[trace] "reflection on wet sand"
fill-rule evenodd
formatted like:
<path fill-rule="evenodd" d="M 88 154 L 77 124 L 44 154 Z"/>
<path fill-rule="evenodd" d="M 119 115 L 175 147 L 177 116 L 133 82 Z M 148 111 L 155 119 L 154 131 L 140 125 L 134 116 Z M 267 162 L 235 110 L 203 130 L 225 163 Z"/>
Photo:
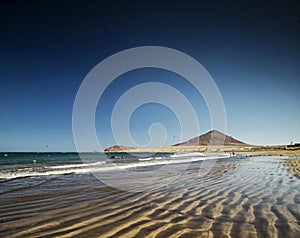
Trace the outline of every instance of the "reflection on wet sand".
<path fill-rule="evenodd" d="M 221 160 L 217 162 L 212 170 L 204 176 L 199 176 L 199 163 L 193 163 L 187 171 L 177 180 L 167 186 L 142 193 L 133 193 L 117 190 L 100 183 L 90 175 L 67 175 L 48 178 L 22 190 L 13 190 L 1 194 L 0 223 L 0 235 L 10 237 L 34 237 L 39 236 L 82 237 L 299 237 L 300 231 L 300 179 L 287 171 L 286 159 L 278 157 L 252 157 L 250 158 Z"/>

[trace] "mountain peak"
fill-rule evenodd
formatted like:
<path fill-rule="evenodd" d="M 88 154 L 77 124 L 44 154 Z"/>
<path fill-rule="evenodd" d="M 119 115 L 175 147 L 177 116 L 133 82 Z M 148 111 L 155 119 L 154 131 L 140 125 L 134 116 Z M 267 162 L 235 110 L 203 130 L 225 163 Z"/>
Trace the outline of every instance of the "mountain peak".
<path fill-rule="evenodd" d="M 228 146 L 240 146 L 247 145 L 247 144 L 223 133 L 217 130 L 212 130 L 204 134 L 191 139 L 185 142 L 174 145 L 177 146 L 203 146 L 214 145 L 223 146 L 221 145 Z"/>
<path fill-rule="evenodd" d="M 218 134 L 226 136 L 225 134 L 217 130 L 212 130 L 202 135 L 211 134 Z"/>

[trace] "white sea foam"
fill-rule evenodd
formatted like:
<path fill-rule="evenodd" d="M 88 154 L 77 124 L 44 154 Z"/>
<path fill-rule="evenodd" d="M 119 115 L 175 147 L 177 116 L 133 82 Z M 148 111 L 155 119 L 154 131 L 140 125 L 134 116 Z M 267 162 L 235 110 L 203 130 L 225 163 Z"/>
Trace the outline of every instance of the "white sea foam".
<path fill-rule="evenodd" d="M 177 157 L 181 158 L 185 157 L 183 158 L 190 157 L 196 157 L 207 156 L 203 153 L 199 152 L 192 152 L 190 153 L 176 153 L 173 155 L 170 156 L 173 158 L 177 158 Z"/>
<path fill-rule="evenodd" d="M 153 157 L 148 157 L 150 158 L 140 158 L 137 160 L 142 161 L 148 161 L 154 159 Z"/>
<path fill-rule="evenodd" d="M 154 159 L 159 160 L 166 159 L 166 157 L 154 157 Z"/>
<path fill-rule="evenodd" d="M 0 179 L 10 179 L 23 177 L 44 176 L 56 175 L 69 174 L 73 173 L 80 174 L 92 172 L 107 172 L 115 170 L 121 170 L 142 167 L 160 165 L 175 164 L 184 163 L 188 163 L 205 160 L 210 160 L 231 157 L 227 154 L 214 154 L 192 153 L 186 153 L 184 154 L 176 154 L 176 156 L 166 157 L 160 157 L 140 158 L 138 162 L 125 163 L 119 164 L 112 163 L 108 164 L 104 161 L 97 162 L 88 164 L 73 164 L 53 166 L 49 166 L 30 168 L 26 168 L 15 170 L 4 170 L 0 171 Z"/>

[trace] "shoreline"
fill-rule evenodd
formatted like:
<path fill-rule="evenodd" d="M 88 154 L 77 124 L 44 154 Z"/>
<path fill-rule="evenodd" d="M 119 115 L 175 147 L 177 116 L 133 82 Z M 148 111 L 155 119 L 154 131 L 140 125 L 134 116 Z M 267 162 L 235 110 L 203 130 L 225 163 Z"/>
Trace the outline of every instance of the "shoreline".
<path fill-rule="evenodd" d="M 299 232 L 300 182 L 299 177 L 294 172 L 293 163 L 299 163 L 299 159 L 260 157 L 243 160 L 235 159 L 217 161 L 213 168 L 204 176 L 199 176 L 199 170 L 202 162 L 198 162 L 181 173 L 179 178 L 162 187 L 135 193 L 127 189 L 136 186 L 144 188 L 146 180 L 129 180 L 124 174 L 112 172 L 111 175 L 115 176 L 117 182 L 124 183 L 126 189 L 122 190 L 109 186 L 89 174 L 67 174 L 63 176 L 26 178 L 2 181 L 2 185 L 6 189 L 0 199 L 1 204 L 0 235 L 6 237 L 17 237 L 28 236 L 33 237 L 52 236 L 69 237 L 73 236 L 82 237 L 239 237 L 247 236 L 255 237 L 296 237 Z M 158 174 L 155 179 L 160 181 L 167 178 L 168 174 Z"/>
<path fill-rule="evenodd" d="M 289 148 L 286 146 L 246 146 L 248 147 L 240 146 L 183 146 L 174 146 L 158 148 L 131 148 L 119 146 L 115 149 L 108 149 L 104 152 L 127 153 L 160 153 L 158 152 L 167 153 L 193 152 L 219 152 L 230 153 L 234 152 L 235 154 L 239 153 L 247 155 L 262 155 L 268 156 L 266 155 L 277 156 L 300 156 L 300 148 Z"/>

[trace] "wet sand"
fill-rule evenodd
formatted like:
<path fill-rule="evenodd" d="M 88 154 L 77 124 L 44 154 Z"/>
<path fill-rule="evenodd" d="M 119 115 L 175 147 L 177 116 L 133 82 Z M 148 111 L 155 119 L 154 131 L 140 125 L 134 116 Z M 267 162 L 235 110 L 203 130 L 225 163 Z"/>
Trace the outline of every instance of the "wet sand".
<path fill-rule="evenodd" d="M 283 237 L 300 237 L 300 179 L 291 172 L 289 163 L 295 163 L 299 165 L 299 160 L 288 160 L 285 157 L 260 157 L 248 157 L 241 159 L 226 159 L 218 161 L 210 172 L 204 176 L 199 176 L 199 162 L 192 164 L 179 179 L 164 187 L 141 193 L 134 193 L 118 190 L 107 186 L 88 174 L 74 174 L 59 176 L 52 176 L 45 178 L 26 178 L 1 182 L 0 233 L 2 237 L 148 237 Z"/>
<path fill-rule="evenodd" d="M 292 173 L 293 173 L 300 177 L 300 157 L 296 157 L 298 158 L 291 158 L 286 161 L 286 162 L 288 165 Z"/>

